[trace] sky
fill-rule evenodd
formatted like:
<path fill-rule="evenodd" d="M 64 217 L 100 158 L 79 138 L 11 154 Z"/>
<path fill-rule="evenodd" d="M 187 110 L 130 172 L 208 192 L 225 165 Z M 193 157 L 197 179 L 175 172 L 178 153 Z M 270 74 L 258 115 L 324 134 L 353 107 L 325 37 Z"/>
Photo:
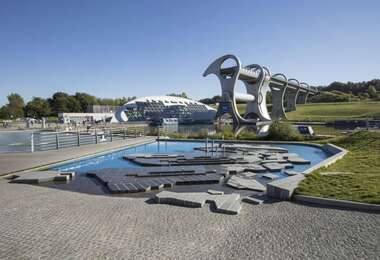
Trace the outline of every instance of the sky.
<path fill-rule="evenodd" d="M 219 82 L 215 76 L 202 77 L 203 72 L 212 61 L 225 54 L 236 54 L 244 65 L 256 63 L 269 67 L 272 73 L 282 72 L 289 78 L 293 77 L 313 85 L 326 85 L 334 81 L 365 81 L 380 77 L 380 1 L 321 0 L 315 1 L 267 1 L 251 0 L 247 1 L 197 0 L 188 1 L 162 0 L 138 0 L 134 1 L 120 0 L 0 0 L 0 105 L 6 104 L 6 95 L 13 92 L 19 93 L 27 102 L 34 96 L 49 97 L 58 90 L 69 93 L 84 92 L 103 98 L 113 98 L 125 96 L 143 96 L 185 92 L 195 100 L 220 94 Z"/>

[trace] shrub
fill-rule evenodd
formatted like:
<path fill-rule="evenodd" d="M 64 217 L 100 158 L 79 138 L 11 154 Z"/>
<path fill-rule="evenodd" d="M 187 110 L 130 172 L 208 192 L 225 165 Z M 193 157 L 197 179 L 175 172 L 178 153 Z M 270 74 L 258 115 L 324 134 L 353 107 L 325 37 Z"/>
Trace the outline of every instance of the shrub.
<path fill-rule="evenodd" d="M 276 121 L 271 124 L 271 125 L 269 129 L 268 134 L 265 138 L 266 140 L 287 141 L 299 141 L 303 140 L 303 136 L 300 134 L 298 132 L 294 127 L 289 124 L 285 123 L 280 123 Z"/>

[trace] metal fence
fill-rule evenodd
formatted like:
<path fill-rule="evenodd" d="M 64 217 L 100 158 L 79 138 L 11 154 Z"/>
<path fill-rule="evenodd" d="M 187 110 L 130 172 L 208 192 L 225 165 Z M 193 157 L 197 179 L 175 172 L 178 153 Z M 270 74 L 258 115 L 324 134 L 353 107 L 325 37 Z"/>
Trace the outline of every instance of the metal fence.
<path fill-rule="evenodd" d="M 38 151 L 55 150 L 63 148 L 79 146 L 90 144 L 95 144 L 107 142 L 111 142 L 115 140 L 121 140 L 129 138 L 135 138 L 141 136 L 147 135 L 147 128 L 124 128 L 102 129 L 95 129 L 90 131 L 60 132 L 36 132 L 32 134 L 31 141 L 31 152 Z"/>

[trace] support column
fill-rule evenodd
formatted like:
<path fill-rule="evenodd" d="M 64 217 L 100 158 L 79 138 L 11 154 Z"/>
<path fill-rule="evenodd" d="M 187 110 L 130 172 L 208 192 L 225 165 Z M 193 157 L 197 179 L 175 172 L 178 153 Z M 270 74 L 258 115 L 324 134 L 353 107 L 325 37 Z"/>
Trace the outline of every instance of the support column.
<path fill-rule="evenodd" d="M 246 86 L 247 93 L 255 96 L 255 101 L 247 102 L 246 109 L 246 116 L 252 114 L 256 115 L 259 121 L 271 121 L 270 115 L 267 109 L 266 98 L 267 92 L 271 91 L 269 85 L 270 81 L 270 73 L 268 69 L 257 64 L 253 64 L 245 67 L 247 69 L 260 69 L 260 76 L 258 80 L 254 83 L 246 81 L 243 81 Z"/>
<path fill-rule="evenodd" d="M 300 92 L 297 98 L 297 104 L 306 104 L 310 91 L 310 86 L 307 84 L 303 82 L 299 84 L 305 89 L 300 90 Z"/>
<path fill-rule="evenodd" d="M 286 116 L 284 104 L 284 98 L 287 87 L 287 79 L 285 75 L 281 74 L 276 74 L 272 76 L 275 77 L 279 76 L 283 77 L 286 84 L 284 85 L 280 85 L 272 83 L 269 85 L 271 90 L 272 96 L 272 107 L 271 116 L 273 120 L 277 120 L 286 119 Z"/>
<path fill-rule="evenodd" d="M 300 92 L 297 98 L 297 104 L 306 104 L 309 93 L 308 92 L 300 91 Z"/>
<path fill-rule="evenodd" d="M 296 105 L 297 97 L 299 93 L 300 88 L 300 84 L 298 80 L 294 79 L 290 79 L 289 78 L 288 83 L 292 81 L 295 82 L 298 87 L 296 89 L 288 87 L 286 91 L 284 96 L 285 110 L 286 112 L 295 111 L 296 109 Z"/>

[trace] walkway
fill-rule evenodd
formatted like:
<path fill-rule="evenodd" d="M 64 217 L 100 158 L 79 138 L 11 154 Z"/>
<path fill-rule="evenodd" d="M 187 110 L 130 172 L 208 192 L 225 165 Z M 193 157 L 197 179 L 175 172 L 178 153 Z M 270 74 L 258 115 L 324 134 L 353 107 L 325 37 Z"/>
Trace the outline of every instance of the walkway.
<path fill-rule="evenodd" d="M 0 181 L 0 259 L 379 259 L 380 251 L 379 243 L 380 225 L 380 215 L 353 211 L 313 207 L 287 202 L 281 202 L 257 206 L 245 204 L 239 215 L 211 214 L 208 206 L 203 208 L 187 208 L 176 206 L 146 203 L 145 199 L 91 195 L 26 184 L 8 184 L 5 179 Z"/>
<path fill-rule="evenodd" d="M 154 141 L 156 137 L 138 137 L 129 139 L 110 142 L 106 142 L 98 144 L 85 145 L 78 147 L 66 148 L 58 150 L 54 150 L 30 153 L 16 153 L 0 154 L 0 176 L 12 173 L 34 168 L 51 164 L 68 160 L 76 159 L 80 157 L 122 148 L 124 147 L 147 143 Z"/>

